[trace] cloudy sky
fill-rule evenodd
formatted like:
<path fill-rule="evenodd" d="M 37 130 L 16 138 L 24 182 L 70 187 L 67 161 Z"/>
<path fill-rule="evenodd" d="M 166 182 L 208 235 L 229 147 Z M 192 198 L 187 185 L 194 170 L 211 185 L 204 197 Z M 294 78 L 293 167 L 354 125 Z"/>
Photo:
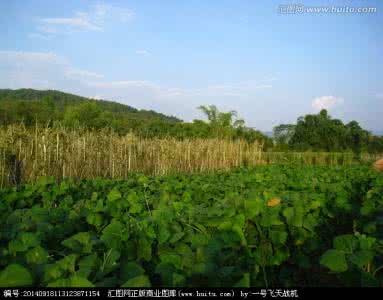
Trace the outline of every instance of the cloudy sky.
<path fill-rule="evenodd" d="M 307 6 L 344 7 L 371 7 L 377 10 L 372 13 L 280 13 L 280 6 L 298 2 L 279 1 L 189 0 L 152 0 L 96 1 L 74 0 L 62 1 L 15 0 L 0 2 L 0 88 L 21 88 L 56 89 L 85 96 L 116 101 L 144 109 L 152 109 L 190 121 L 201 116 L 196 107 L 203 104 L 214 104 L 223 110 L 237 110 L 249 125 L 265 131 L 280 123 L 294 122 L 300 115 L 317 112 L 326 107 L 333 116 L 348 121 L 354 119 L 369 130 L 379 131 L 383 130 L 383 2 L 364 0 L 330 1 L 297 1 Z"/>

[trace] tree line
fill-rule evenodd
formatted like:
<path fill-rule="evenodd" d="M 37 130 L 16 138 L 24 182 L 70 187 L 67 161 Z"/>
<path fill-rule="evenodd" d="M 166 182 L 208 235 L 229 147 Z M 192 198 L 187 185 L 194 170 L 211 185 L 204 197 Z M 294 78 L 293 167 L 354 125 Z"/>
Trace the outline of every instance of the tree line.
<path fill-rule="evenodd" d="M 198 107 L 207 117 L 207 121 L 197 120 L 190 122 L 183 122 L 177 118 L 152 111 L 138 110 L 122 104 L 106 101 L 89 99 L 65 93 L 48 91 L 44 94 L 39 91 L 25 89 L 17 93 L 0 91 L 0 124 L 5 125 L 17 123 L 22 123 L 28 126 L 33 126 L 37 123 L 43 126 L 53 126 L 60 125 L 73 128 L 80 127 L 99 129 L 108 127 L 121 134 L 132 132 L 138 136 L 146 138 L 156 138 L 174 137 L 179 139 L 192 138 L 210 138 L 243 139 L 249 142 L 259 141 L 263 142 L 265 149 L 273 145 L 272 139 L 257 130 L 246 127 L 244 121 L 238 118 L 236 111 L 220 112 L 214 105 Z"/>
<path fill-rule="evenodd" d="M 336 152 L 353 151 L 358 157 L 361 152 L 378 153 L 383 153 L 383 137 L 374 135 L 363 128 L 355 121 L 344 124 L 341 120 L 332 118 L 325 109 L 317 114 L 308 114 L 298 118 L 296 124 L 282 124 L 273 128 L 273 138 L 267 136 L 260 131 L 247 127 L 244 120 L 239 118 L 236 111 L 223 112 L 213 105 L 201 106 L 197 108 L 205 115 L 207 120 L 195 120 L 191 122 L 183 122 L 178 118 L 147 110 L 138 110 L 130 106 L 114 102 L 90 99 L 57 91 L 39 91 L 31 89 L 22 89 L 18 90 L 0 90 L 0 125 L 6 125 L 16 123 L 23 123 L 27 126 L 33 126 L 37 123 L 44 126 L 54 126 L 58 124 L 67 127 L 82 127 L 98 129 L 108 127 L 121 134 L 132 132 L 138 136 L 146 138 L 155 138 L 174 137 L 179 139 L 192 138 L 210 138 L 243 139 L 251 143 L 255 141 L 262 142 L 266 151 L 317 151 Z"/>
<path fill-rule="evenodd" d="M 376 136 L 364 129 L 355 120 L 345 124 L 340 120 L 332 118 L 324 108 L 317 114 L 309 114 L 298 118 L 296 124 L 282 124 L 274 127 L 273 132 L 275 143 L 275 148 L 283 151 L 287 150 L 302 151 L 319 151 L 334 152 L 353 151 L 358 157 L 362 152 L 377 153 L 383 153 L 383 136 Z"/>

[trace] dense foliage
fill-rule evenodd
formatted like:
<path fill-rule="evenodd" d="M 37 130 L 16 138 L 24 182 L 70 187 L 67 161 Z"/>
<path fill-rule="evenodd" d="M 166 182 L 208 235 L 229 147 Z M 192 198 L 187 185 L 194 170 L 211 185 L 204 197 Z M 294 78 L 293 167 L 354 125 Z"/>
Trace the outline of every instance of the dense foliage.
<path fill-rule="evenodd" d="M 22 120 L 28 124 L 29 121 L 34 123 L 36 119 L 41 122 L 45 122 L 63 118 L 63 114 L 68 108 L 71 110 L 81 104 L 87 103 L 87 107 L 93 110 L 97 110 L 111 114 L 115 117 L 120 118 L 134 119 L 138 120 L 153 119 L 174 122 L 181 122 L 177 118 L 165 115 L 154 111 L 142 110 L 138 110 L 128 105 L 123 104 L 111 101 L 91 99 L 55 90 L 45 90 L 23 89 L 14 90 L 8 89 L 0 89 L 0 105 L 1 119 L 2 123 L 10 123 Z M 50 115 L 45 115 L 48 110 Z M 86 113 L 85 107 L 82 111 Z M 51 115 L 52 112 L 56 115 Z"/>
<path fill-rule="evenodd" d="M 286 150 L 290 149 L 300 151 L 318 151 L 335 152 L 350 151 L 354 152 L 356 156 L 360 156 L 361 152 L 378 153 L 383 153 L 383 137 L 374 136 L 369 132 L 361 128 L 361 126 L 355 120 L 345 124 L 339 119 L 334 119 L 329 116 L 326 110 L 322 110 L 319 114 L 308 114 L 297 119 L 297 124 L 282 124 L 275 127 L 273 132 L 277 146 L 280 150 Z"/>
<path fill-rule="evenodd" d="M 383 281 L 383 243 L 382 238 L 383 176 L 365 166 L 341 167 L 303 167 L 286 166 L 268 166 L 209 174 L 156 177 L 133 175 L 126 180 L 66 180 L 57 184 L 53 178 L 43 178 L 36 184 L 0 190 L 0 286 L 272 286 L 381 286 Z"/>
<path fill-rule="evenodd" d="M 0 90 L 0 125 L 14 124 L 23 122 L 27 126 L 32 126 L 36 124 L 52 126 L 59 124 L 68 127 L 82 127 L 99 129 L 104 128 L 111 128 L 122 135 L 132 131 L 139 137 L 150 138 L 158 138 L 173 137 L 178 139 L 191 138 L 210 138 L 243 139 L 249 142 L 262 141 L 266 148 L 272 146 L 272 140 L 259 131 L 244 127 L 243 120 L 233 120 L 234 112 L 221 113 L 215 108 L 216 119 L 208 118 L 208 122 L 197 120 L 190 122 L 183 122 L 175 117 L 171 117 L 152 111 L 140 110 L 115 102 L 90 99 L 57 91 L 41 91 L 30 89 L 22 89 L 18 90 Z"/>

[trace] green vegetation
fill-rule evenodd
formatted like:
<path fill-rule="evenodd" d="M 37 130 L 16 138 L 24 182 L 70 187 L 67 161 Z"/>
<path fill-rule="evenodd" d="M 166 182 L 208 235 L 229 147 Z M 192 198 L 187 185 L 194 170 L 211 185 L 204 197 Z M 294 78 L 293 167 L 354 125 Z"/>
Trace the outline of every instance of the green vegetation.
<path fill-rule="evenodd" d="M 160 138 L 173 137 L 178 139 L 193 138 L 210 138 L 243 139 L 249 142 L 260 141 L 266 146 L 272 146 L 272 140 L 256 130 L 246 128 L 243 121 L 238 120 L 230 123 L 235 116 L 236 112 L 221 113 L 213 106 L 206 109 L 215 108 L 215 112 L 219 118 L 219 122 L 211 121 L 207 122 L 196 120 L 190 123 L 184 122 L 174 117 L 170 117 L 153 111 L 137 110 L 129 106 L 113 102 L 107 101 L 90 99 L 57 91 L 40 91 L 29 89 L 21 89 L 19 90 L 0 90 L 0 125 L 18 124 L 22 123 L 29 127 L 38 124 L 42 126 L 62 126 L 76 128 L 81 127 L 97 129 L 110 128 L 122 135 L 131 132 L 142 138 Z"/>
<path fill-rule="evenodd" d="M 383 219 L 383 176 L 365 166 L 335 167 L 280 166 L 274 165 L 209 174 L 156 177 L 132 175 L 126 180 L 95 179 L 77 181 L 70 179 L 57 183 L 54 178 L 44 177 L 36 184 L 0 190 L 0 286 L 231 286 L 381 286 L 383 282 Z"/>
<path fill-rule="evenodd" d="M 355 120 L 345 124 L 340 120 L 331 118 L 328 114 L 326 110 L 322 110 L 319 114 L 313 115 L 308 115 L 298 118 L 296 125 L 290 124 L 282 124 L 274 128 L 274 135 L 278 150 L 313 151 L 338 152 L 351 151 L 358 157 L 364 152 L 373 153 L 383 153 L 383 137 L 375 136 L 360 127 L 360 125 Z"/>
<path fill-rule="evenodd" d="M 19 90 L 0 90 L 0 125 L 23 124 L 30 127 L 35 125 L 55 127 L 60 126 L 75 128 L 83 127 L 95 129 L 110 128 L 121 135 L 132 132 L 139 137 L 146 138 L 167 138 L 186 139 L 199 138 L 242 139 L 251 143 L 256 141 L 263 144 L 264 151 L 288 151 L 345 152 L 353 152 L 356 158 L 360 158 L 362 153 L 370 153 L 379 154 L 383 153 L 383 137 L 376 136 L 365 130 L 355 121 L 345 124 L 340 120 L 331 118 L 325 109 L 318 114 L 299 117 L 296 124 L 282 124 L 275 127 L 273 131 L 273 139 L 267 136 L 259 131 L 245 126 L 245 121 L 237 118 L 237 111 L 222 112 L 214 105 L 197 107 L 205 114 L 207 121 L 197 120 L 190 122 L 183 122 L 176 118 L 152 111 L 138 110 L 130 106 L 110 101 L 90 99 L 53 90 L 41 91 L 30 89 L 21 89 Z"/>
<path fill-rule="evenodd" d="M 2 124 L 8 124 L 23 121 L 27 124 L 30 122 L 34 124 L 37 121 L 42 123 L 46 123 L 57 119 L 61 120 L 66 110 L 86 103 L 94 109 L 100 110 L 104 112 L 113 114 L 113 117 L 135 120 L 153 119 L 171 122 L 180 122 L 182 121 L 174 117 L 170 117 L 153 111 L 142 110 L 138 110 L 130 106 L 115 102 L 102 100 L 96 100 L 54 90 L 46 90 L 46 91 L 30 89 L 20 89 L 16 90 L 6 89 L 0 89 L 0 96 L 1 118 Z M 54 111 L 56 114 L 50 115 Z M 47 110 L 50 114 L 46 114 Z"/>
<path fill-rule="evenodd" d="M 206 115 L 207 121 L 195 120 L 189 123 L 151 111 L 137 110 L 129 106 L 106 101 L 93 100 L 56 91 L 0 90 L 0 287 L 27 286 L 73 287 L 84 286 L 162 287 L 167 286 L 260 286 L 383 286 L 383 174 L 374 170 L 366 163 L 379 157 L 383 150 L 382 138 L 363 130 L 355 120 L 346 124 L 329 116 L 325 110 L 316 115 L 307 115 L 298 119 L 297 124 L 283 124 L 274 128 L 274 141 L 255 129 L 247 128 L 235 111 L 222 112 L 214 105 L 198 107 Z"/>

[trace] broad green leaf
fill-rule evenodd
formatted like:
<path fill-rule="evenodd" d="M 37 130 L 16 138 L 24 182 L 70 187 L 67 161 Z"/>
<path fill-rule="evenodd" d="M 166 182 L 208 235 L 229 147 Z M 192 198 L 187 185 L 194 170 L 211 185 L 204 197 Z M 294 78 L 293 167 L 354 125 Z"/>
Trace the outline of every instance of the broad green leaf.
<path fill-rule="evenodd" d="M 292 218 L 293 218 L 294 214 L 294 209 L 292 207 L 288 207 L 284 209 L 282 213 L 283 215 L 286 219 L 288 223 L 289 223 Z"/>
<path fill-rule="evenodd" d="M 24 267 L 18 264 L 9 264 L 4 270 L 0 272 L 0 287 L 20 287 L 31 286 L 33 282 L 32 276 L 30 272 Z"/>
<path fill-rule="evenodd" d="M 52 282 L 52 280 L 56 280 L 60 278 L 63 274 L 68 273 L 73 273 L 75 272 L 75 268 L 77 257 L 77 255 L 73 254 L 69 255 L 68 255 L 52 264 L 45 265 L 44 272 L 44 281 L 47 282 Z"/>
<path fill-rule="evenodd" d="M 127 197 L 127 202 L 131 205 L 132 205 L 139 202 L 139 198 L 136 192 L 131 192 Z"/>
<path fill-rule="evenodd" d="M 346 260 L 345 254 L 344 252 L 340 250 L 339 250 L 332 249 L 328 250 L 321 256 L 320 263 L 328 268 L 332 271 L 337 272 L 342 272 L 347 271 L 348 267 Z"/>
<path fill-rule="evenodd" d="M 44 280 L 45 282 L 49 282 L 53 280 L 57 279 L 61 277 L 63 273 L 63 271 L 57 263 L 53 263 L 55 264 L 51 264 L 45 265 L 44 272 Z"/>
<path fill-rule="evenodd" d="M 168 254 L 164 255 L 161 255 L 160 258 L 162 263 L 167 263 L 172 265 L 177 269 L 181 269 L 182 265 L 182 261 L 181 256 L 174 254 Z"/>
<path fill-rule="evenodd" d="M 89 232 L 80 232 L 63 241 L 62 245 L 74 251 L 74 252 L 87 254 L 92 252 L 93 242 L 91 241 L 91 237 Z"/>
<path fill-rule="evenodd" d="M 181 232 L 174 233 L 171 237 L 169 241 L 172 244 L 179 242 L 179 241 L 185 234 L 184 232 L 180 231 Z"/>
<path fill-rule="evenodd" d="M 122 281 L 126 281 L 138 276 L 143 275 L 145 272 L 141 265 L 135 262 L 130 262 L 126 261 L 120 265 L 120 278 Z"/>
<path fill-rule="evenodd" d="M 231 230 L 233 225 L 232 224 L 230 221 L 225 221 L 221 223 L 218 227 L 218 229 L 224 231 Z"/>
<path fill-rule="evenodd" d="M 112 189 L 114 190 L 110 191 L 107 197 L 107 198 L 109 202 L 113 202 L 119 199 L 121 199 L 122 195 L 121 194 L 117 189 Z"/>
<path fill-rule="evenodd" d="M 76 275 L 71 276 L 73 277 L 67 278 L 62 278 L 52 282 L 48 283 L 47 287 L 94 287 L 94 286 L 90 281 L 83 277 Z"/>
<path fill-rule="evenodd" d="M 95 227 L 99 227 L 102 226 L 103 222 L 103 218 L 101 214 L 99 213 L 89 213 L 89 214 L 86 219 L 88 223 L 95 226 Z"/>
<path fill-rule="evenodd" d="M 18 235 L 18 236 L 16 240 L 14 240 L 10 241 L 8 247 L 10 252 L 13 253 L 22 252 L 26 251 L 31 248 L 34 247 L 38 246 L 40 242 L 37 236 L 37 234 L 29 232 L 23 232 Z"/>
<path fill-rule="evenodd" d="M 70 287 L 71 282 L 70 279 L 66 278 L 62 278 L 48 283 L 47 286 L 48 287 L 55 287 L 53 288 L 60 287 Z"/>
<path fill-rule="evenodd" d="M 185 278 L 186 277 L 182 275 L 177 273 L 173 273 L 172 276 L 173 277 L 172 280 L 172 286 L 178 287 L 180 286 L 184 286 Z"/>
<path fill-rule="evenodd" d="M 242 279 L 237 282 L 234 286 L 235 287 L 244 287 L 249 288 L 250 286 L 250 273 L 244 273 Z"/>
<path fill-rule="evenodd" d="M 132 204 L 131 205 L 129 209 L 129 212 L 132 214 L 138 214 L 143 211 L 144 207 L 141 203 L 137 202 Z"/>
<path fill-rule="evenodd" d="M 243 231 L 242 227 L 238 226 L 239 225 L 234 225 L 232 229 L 238 236 L 241 242 L 242 247 L 247 245 L 247 241 Z"/>
<path fill-rule="evenodd" d="M 48 258 L 48 252 L 40 246 L 38 246 L 34 248 L 29 250 L 26 254 L 26 259 L 29 264 L 42 264 L 46 262 Z"/>
<path fill-rule="evenodd" d="M 358 243 L 356 237 L 350 234 L 348 234 L 344 235 L 338 236 L 334 238 L 334 248 L 338 250 L 342 250 L 348 253 L 352 253 L 355 248 L 357 247 Z"/>
<path fill-rule="evenodd" d="M 245 213 L 247 217 L 247 218 L 252 219 L 260 214 L 265 208 L 265 203 L 258 197 L 254 199 L 248 199 L 244 200 L 244 203 Z"/>
<path fill-rule="evenodd" d="M 78 263 L 79 269 L 76 273 L 78 276 L 86 278 L 90 275 L 93 270 L 97 267 L 99 263 L 99 259 L 98 258 L 95 254 L 91 254 L 80 259 L 80 260 Z"/>
<path fill-rule="evenodd" d="M 288 249 L 284 248 L 278 248 L 280 249 L 275 249 L 274 253 L 269 259 L 270 265 L 280 266 L 289 256 L 290 255 Z"/>
<path fill-rule="evenodd" d="M 354 253 L 350 256 L 350 261 L 356 265 L 360 268 L 364 268 L 362 267 L 365 266 L 369 263 L 371 263 L 374 258 L 374 254 L 372 251 L 366 250 L 362 250 Z"/>
<path fill-rule="evenodd" d="M 269 236 L 271 240 L 273 243 L 274 244 L 280 245 L 281 244 L 285 244 L 288 235 L 286 231 L 272 230 L 269 231 Z"/>
<path fill-rule="evenodd" d="M 372 237 L 369 237 L 365 235 L 360 235 L 358 238 L 361 250 L 369 250 L 373 248 L 376 242 L 376 238 Z"/>
<path fill-rule="evenodd" d="M 71 272 L 72 273 L 76 272 L 75 271 L 75 264 L 77 259 L 77 255 L 73 254 L 71 254 L 64 257 L 64 258 L 56 262 L 56 263 L 62 270 Z"/>
<path fill-rule="evenodd" d="M 94 287 L 94 285 L 89 281 L 86 278 L 78 276 L 79 275 L 75 275 L 70 278 L 70 287 Z"/>
<path fill-rule="evenodd" d="M 137 250 L 137 254 L 138 258 L 142 259 L 146 261 L 150 261 L 152 257 L 152 246 L 151 241 L 150 241 L 145 238 L 140 238 L 142 239 L 139 239 Z"/>
<path fill-rule="evenodd" d="M 135 277 L 125 282 L 122 286 L 123 287 L 151 287 L 151 285 L 150 281 L 148 277 L 144 275 L 140 275 L 140 276 Z"/>
<path fill-rule="evenodd" d="M 304 217 L 303 222 L 303 227 L 307 229 L 308 230 L 313 232 L 318 223 L 316 216 L 315 218 L 312 214 L 308 214 Z"/>
<path fill-rule="evenodd" d="M 163 244 L 171 237 L 171 233 L 169 231 L 166 226 L 163 225 L 159 227 L 159 229 L 158 240 L 159 244 Z"/>
<path fill-rule="evenodd" d="M 283 223 L 280 218 L 279 215 L 278 211 L 277 211 L 269 209 L 261 216 L 260 223 L 260 225 L 264 227 L 268 227 L 282 225 Z"/>
<path fill-rule="evenodd" d="M 194 234 L 191 238 L 191 242 L 192 246 L 197 248 L 198 247 L 206 245 L 209 243 L 209 237 L 207 235 L 198 233 L 196 234 Z M 230 228 L 231 230 L 231 227 Z"/>
<path fill-rule="evenodd" d="M 303 226 L 303 223 L 304 209 L 303 207 L 299 205 L 294 207 L 294 214 L 290 221 L 290 222 L 292 226 L 301 227 Z"/>
<path fill-rule="evenodd" d="M 311 209 L 315 210 L 320 207 L 322 206 L 322 205 L 321 201 L 317 200 L 315 200 L 311 202 L 310 207 Z"/>
<path fill-rule="evenodd" d="M 126 241 L 129 237 L 128 232 L 124 226 L 119 222 L 118 221 L 114 221 L 106 227 L 104 229 L 100 238 L 105 244 L 108 248 L 110 248 L 119 249 L 121 245 L 122 241 Z"/>

